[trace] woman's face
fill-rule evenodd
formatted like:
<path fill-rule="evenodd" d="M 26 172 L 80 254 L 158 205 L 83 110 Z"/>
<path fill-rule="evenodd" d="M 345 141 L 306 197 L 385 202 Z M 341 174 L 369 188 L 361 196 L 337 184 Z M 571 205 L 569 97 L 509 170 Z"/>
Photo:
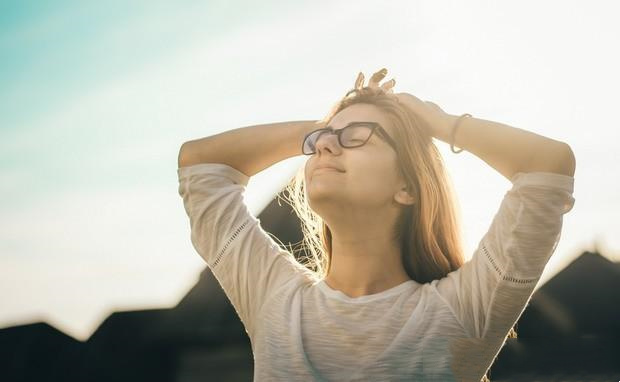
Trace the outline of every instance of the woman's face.
<path fill-rule="evenodd" d="M 331 211 L 346 210 L 370 211 L 394 205 L 396 193 L 405 185 L 399 176 L 396 152 L 381 136 L 376 129 L 365 145 L 353 148 L 344 148 L 339 145 L 338 138 L 335 134 L 323 134 L 316 143 L 316 152 L 305 163 L 305 180 L 307 197 L 311 208 L 326 220 Z M 388 119 L 378 107 L 370 104 L 359 103 L 349 106 L 334 116 L 329 125 L 335 130 L 343 129 L 348 123 L 355 121 L 370 121 L 379 123 L 393 139 L 393 127 Z M 328 165 L 339 169 L 318 169 L 323 165 Z"/>

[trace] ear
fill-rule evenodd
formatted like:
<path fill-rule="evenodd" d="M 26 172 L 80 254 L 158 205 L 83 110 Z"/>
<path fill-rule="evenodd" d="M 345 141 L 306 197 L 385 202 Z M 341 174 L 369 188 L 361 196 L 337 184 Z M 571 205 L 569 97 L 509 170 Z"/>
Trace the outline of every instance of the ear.
<path fill-rule="evenodd" d="M 415 198 L 407 191 L 407 187 L 403 186 L 394 196 L 394 198 L 398 203 L 406 205 L 410 205 L 415 203 Z"/>

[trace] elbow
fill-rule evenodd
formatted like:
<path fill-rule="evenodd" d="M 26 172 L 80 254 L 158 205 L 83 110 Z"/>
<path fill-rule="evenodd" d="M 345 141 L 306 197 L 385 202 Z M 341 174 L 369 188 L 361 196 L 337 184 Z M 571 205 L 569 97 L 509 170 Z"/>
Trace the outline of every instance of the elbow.
<path fill-rule="evenodd" d="M 575 156 L 570 146 L 563 142 L 556 142 L 555 143 L 543 142 L 543 144 L 538 146 L 535 151 L 536 155 L 531 157 L 530 162 L 526 168 L 519 170 L 523 172 L 550 172 L 573 177 L 575 172 L 576 164 Z"/>
<path fill-rule="evenodd" d="M 179 150 L 178 157 L 178 168 L 184 167 L 188 165 L 188 159 L 189 153 L 188 155 L 189 149 L 189 141 L 182 144 Z"/>
<path fill-rule="evenodd" d="M 567 143 L 562 143 L 561 147 L 557 156 L 558 160 L 557 161 L 556 167 L 554 172 L 565 175 L 573 177 L 575 172 L 576 166 L 576 161 L 575 156 L 571 147 Z"/>

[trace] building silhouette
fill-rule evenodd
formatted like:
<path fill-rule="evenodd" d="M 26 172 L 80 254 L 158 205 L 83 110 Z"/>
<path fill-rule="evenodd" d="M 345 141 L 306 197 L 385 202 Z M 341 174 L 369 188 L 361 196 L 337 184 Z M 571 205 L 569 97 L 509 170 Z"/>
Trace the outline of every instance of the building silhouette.
<path fill-rule="evenodd" d="M 0 381 L 144 381 L 252 381 L 253 359 L 249 339 L 236 313 L 209 268 L 205 268 L 195 286 L 172 308 L 117 312 L 107 317 L 87 341 L 78 341 L 44 322 L 20 325 L 0 329 Z M 518 338 L 508 339 L 489 372 L 491 381 L 620 381 L 620 264 L 612 262 L 597 252 L 585 252 L 536 291 L 516 325 Z M 287 203 L 279 203 L 277 196 L 259 215 L 262 227 L 284 243 L 301 243 L 300 221 Z"/>

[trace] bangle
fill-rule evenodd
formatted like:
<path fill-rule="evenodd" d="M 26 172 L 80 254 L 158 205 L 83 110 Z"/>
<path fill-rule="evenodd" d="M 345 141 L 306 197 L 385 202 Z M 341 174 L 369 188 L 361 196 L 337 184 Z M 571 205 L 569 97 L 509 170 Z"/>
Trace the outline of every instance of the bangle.
<path fill-rule="evenodd" d="M 458 117 L 453 128 L 451 132 L 450 139 L 450 145 L 451 151 L 455 153 L 459 153 L 463 151 L 462 147 L 460 150 L 456 151 L 454 148 L 454 144 L 456 131 L 460 121 L 462 119 L 465 117 L 472 117 L 471 114 L 465 113 Z"/>

